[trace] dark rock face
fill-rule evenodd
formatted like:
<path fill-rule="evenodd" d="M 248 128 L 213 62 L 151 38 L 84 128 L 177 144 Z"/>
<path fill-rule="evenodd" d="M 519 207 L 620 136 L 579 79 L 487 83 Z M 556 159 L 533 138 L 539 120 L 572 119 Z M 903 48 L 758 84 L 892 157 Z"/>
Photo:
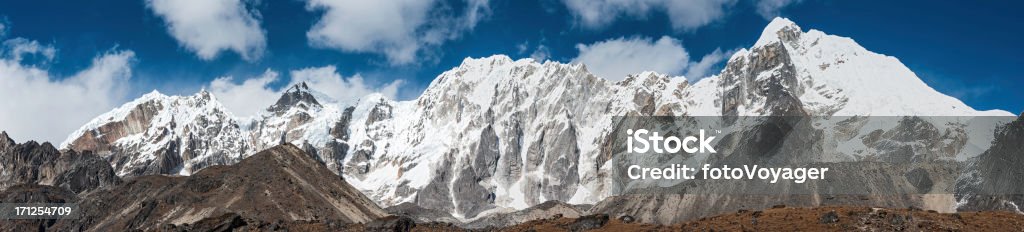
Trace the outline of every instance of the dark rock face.
<path fill-rule="evenodd" d="M 124 121 L 115 122 L 101 126 L 94 131 L 90 131 L 85 133 L 80 137 L 72 141 L 73 146 L 71 148 L 75 150 L 86 151 L 108 151 L 112 149 L 112 145 L 117 139 L 128 135 L 140 133 L 146 130 L 158 111 L 166 107 L 160 102 L 152 101 L 140 104 L 135 108 L 126 116 Z"/>
<path fill-rule="evenodd" d="M 386 102 L 380 101 L 369 113 L 369 115 L 365 123 L 369 125 L 382 120 L 389 119 L 392 117 L 392 106 Z"/>
<path fill-rule="evenodd" d="M 4 131 L 0 131 L 0 150 L 6 150 L 13 146 L 17 145 L 14 140 L 10 138 L 8 134 Z"/>
<path fill-rule="evenodd" d="M 545 141 L 550 142 L 544 145 L 549 148 L 544 155 L 545 171 L 551 174 L 545 176 L 542 182 L 542 193 L 544 199 L 568 202 L 572 195 L 576 192 L 579 181 L 578 169 L 580 152 L 578 145 L 576 127 L 570 124 L 561 132 L 550 134 L 558 136 Z"/>
<path fill-rule="evenodd" d="M 1024 114 L 1016 120 L 997 129 L 995 139 L 991 148 L 971 161 L 965 175 L 958 180 L 957 199 L 964 203 L 958 209 L 971 211 L 978 210 L 1005 210 L 1021 212 L 1020 206 L 1024 205 L 1024 153 Z"/>
<path fill-rule="evenodd" d="M 443 167 L 437 169 L 438 171 L 430 183 L 417 193 L 415 200 L 416 204 L 424 208 L 448 211 L 454 210 L 455 207 L 452 201 L 448 200 L 449 196 L 451 196 L 451 174 L 449 174 L 451 168 L 449 163 L 443 163 Z M 447 158 L 452 158 L 452 154 L 446 154 Z"/>
<path fill-rule="evenodd" d="M 61 153 L 48 143 L 39 144 L 34 141 L 30 141 L 23 144 L 19 144 L 8 147 L 0 152 L 0 164 L 4 171 L 0 177 L 4 181 L 0 181 L 0 187 L 5 188 L 16 184 L 29 183 L 36 183 L 54 179 L 57 175 L 55 167 Z M 5 134 L 0 136 L 6 137 Z"/>
<path fill-rule="evenodd" d="M 462 168 L 459 172 L 452 184 L 452 193 L 457 201 L 455 202 L 458 210 L 464 214 L 465 218 L 470 218 L 474 217 L 481 212 L 493 208 L 493 193 L 489 191 L 477 183 L 480 181 L 477 174 L 470 168 Z"/>
<path fill-rule="evenodd" d="M 473 167 L 474 172 L 478 174 L 477 177 L 483 179 L 491 177 L 495 173 L 500 156 L 499 150 L 500 146 L 498 138 L 494 131 L 493 127 L 487 126 L 481 133 L 481 138 L 476 152 L 476 156 L 474 160 Z"/>
<path fill-rule="evenodd" d="M 350 135 L 349 127 L 352 120 L 352 115 L 356 107 L 349 107 L 344 110 L 342 115 L 335 124 L 329 131 L 330 135 L 336 139 L 331 140 L 326 143 L 323 148 L 316 150 L 315 153 L 311 152 L 311 154 L 316 154 L 317 158 L 326 163 L 335 173 L 342 174 L 345 172 L 345 165 L 339 163 L 348 156 L 350 145 L 344 142 L 338 142 L 338 140 L 349 141 Z"/>
<path fill-rule="evenodd" d="M 515 122 L 511 128 L 509 141 L 505 147 L 505 149 L 499 153 L 504 155 L 499 157 L 499 164 L 496 168 L 494 177 L 500 184 L 507 185 L 512 183 L 516 177 L 520 176 L 522 172 L 522 163 L 520 155 L 523 141 L 523 131 L 518 122 Z"/>
<path fill-rule="evenodd" d="M 494 208 L 494 188 L 489 188 L 484 184 L 495 174 L 500 156 L 499 149 L 499 141 L 492 127 L 488 126 L 481 133 L 481 138 L 472 161 L 471 167 L 459 170 L 451 188 L 452 192 L 459 200 L 455 202 L 458 210 L 464 214 L 466 218 L 471 218 L 483 211 Z"/>
<path fill-rule="evenodd" d="M 56 186 L 65 188 L 75 193 L 82 193 L 101 188 L 111 187 L 121 182 L 120 178 L 115 174 L 107 162 L 89 152 L 81 153 L 72 150 L 61 152 L 48 143 L 39 144 L 33 141 L 20 144 L 15 144 L 13 140 L 9 138 L 5 132 L 0 132 L 0 170 L 4 170 L 0 175 L 0 190 L 19 184 L 35 184 Z"/>
<path fill-rule="evenodd" d="M 288 89 L 278 100 L 275 104 L 271 106 L 268 110 L 272 112 L 282 113 L 290 109 L 295 106 L 300 106 L 300 102 L 308 105 L 301 106 L 307 108 L 316 106 L 320 106 L 320 104 L 310 92 L 310 90 L 307 84 L 303 82 L 295 85 Z"/>
<path fill-rule="evenodd" d="M 353 223 L 368 222 L 386 215 L 384 211 L 357 190 L 300 149 L 292 145 L 282 145 L 258 153 L 234 165 L 208 167 L 188 177 L 178 177 L 151 175 L 134 178 L 116 187 L 93 193 L 79 201 L 82 215 L 77 219 L 64 219 L 53 226 L 59 230 L 77 230 L 120 231 L 132 229 L 153 230 L 164 228 L 191 228 L 201 230 L 227 230 L 256 222 L 327 220 L 335 220 L 341 223 Z M 180 227 L 187 223 L 193 227 Z"/>
<path fill-rule="evenodd" d="M 861 139 L 865 144 L 877 149 L 880 157 L 884 157 L 884 161 L 899 163 L 906 163 L 914 161 L 931 160 L 942 158 L 954 158 L 967 141 L 967 133 L 962 130 L 940 131 L 936 126 L 919 117 L 905 117 L 900 120 L 896 127 L 888 131 L 877 130 Z"/>
<path fill-rule="evenodd" d="M 371 167 L 371 162 L 368 162 L 373 159 L 373 155 L 377 148 L 373 142 L 369 140 L 364 140 L 357 148 L 353 150 L 352 155 L 349 162 L 346 163 L 344 168 L 346 174 L 357 177 L 361 177 L 368 172 Z"/>
<path fill-rule="evenodd" d="M 556 123 L 547 125 L 539 136 L 537 141 L 530 145 L 526 153 L 526 162 L 524 166 L 524 171 L 529 172 L 538 170 L 542 168 L 549 173 L 558 173 L 553 175 L 546 175 L 541 178 L 527 178 L 522 187 L 526 189 L 527 203 L 533 205 L 540 204 L 539 200 L 542 195 L 545 199 L 567 202 L 576 189 L 579 182 L 578 169 L 578 162 L 580 151 L 578 146 L 575 126 Z"/>
<path fill-rule="evenodd" d="M 760 113 L 774 115 L 785 115 L 794 116 L 807 114 L 801 109 L 802 104 L 798 98 L 802 93 L 796 74 L 795 68 L 784 45 L 779 42 L 756 48 L 751 52 L 760 55 L 743 57 L 730 61 L 722 72 L 723 101 L 722 106 L 722 116 L 734 116 L 739 114 L 741 108 L 763 105 L 763 108 L 753 108 Z"/>

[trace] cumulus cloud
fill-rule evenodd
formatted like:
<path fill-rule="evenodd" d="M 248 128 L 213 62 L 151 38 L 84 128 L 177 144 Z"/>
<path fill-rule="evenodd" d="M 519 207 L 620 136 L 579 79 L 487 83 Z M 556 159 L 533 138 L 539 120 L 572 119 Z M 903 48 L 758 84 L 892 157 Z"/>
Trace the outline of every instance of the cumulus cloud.
<path fill-rule="evenodd" d="M 562 0 L 566 7 L 585 28 L 600 29 L 621 18 L 632 18 L 645 19 L 653 12 L 661 12 L 667 15 L 673 28 L 679 31 L 685 31 L 692 30 L 711 23 L 725 16 L 725 11 L 736 3 L 736 0 Z"/>
<path fill-rule="evenodd" d="M 259 13 L 253 10 L 248 10 L 241 0 L 146 0 L 147 7 L 166 22 L 169 34 L 178 41 L 180 45 L 193 52 L 201 59 L 210 60 L 216 57 L 222 51 L 233 51 L 239 54 L 242 58 L 250 61 L 258 59 L 262 56 L 266 46 L 265 32 L 260 26 Z"/>
<path fill-rule="evenodd" d="M 797 4 L 803 1 L 801 0 L 759 0 L 756 4 L 757 13 L 766 19 L 771 19 L 780 15 L 780 10 L 790 5 Z"/>
<path fill-rule="evenodd" d="M 270 106 L 291 86 L 305 81 L 309 87 L 328 96 L 333 100 L 343 104 L 353 104 L 360 98 L 372 93 L 380 93 L 394 100 L 403 81 L 399 80 L 381 85 L 373 85 L 365 82 L 364 78 L 359 74 L 349 77 L 344 77 L 337 73 L 335 66 L 323 66 L 325 67 L 308 68 L 290 71 L 290 81 L 284 88 L 274 89 L 271 85 L 279 80 L 281 76 L 273 70 L 268 70 L 259 76 L 244 80 L 237 84 L 232 76 L 217 78 L 209 84 L 208 91 L 215 95 L 222 104 L 236 116 L 245 117 L 253 116 Z M 318 99 L 326 102 L 329 99 Z"/>
<path fill-rule="evenodd" d="M 245 80 L 241 83 L 234 83 L 234 78 L 230 76 L 221 77 L 213 80 L 209 85 L 208 91 L 212 93 L 225 107 L 235 115 L 245 117 L 253 115 L 271 105 L 280 95 L 280 93 L 269 88 L 270 84 L 278 80 L 279 74 L 272 70 L 267 70 L 262 75 Z"/>
<path fill-rule="evenodd" d="M 0 129 L 8 132 L 11 136 L 23 141 L 30 140 L 60 142 L 70 133 L 96 116 L 114 107 L 125 99 L 126 89 L 125 83 L 131 76 L 131 64 L 135 54 L 131 51 L 110 51 L 94 58 L 90 66 L 71 76 L 63 77 L 54 76 L 46 70 L 33 65 L 25 65 L 15 57 L 18 52 L 12 52 L 5 46 L 5 54 L 0 61 L 0 99 L 0 106 Z"/>
<path fill-rule="evenodd" d="M 306 82 L 311 88 L 327 95 L 335 100 L 345 104 L 351 104 L 360 98 L 372 93 L 379 93 L 391 99 L 396 99 L 399 87 L 404 83 L 400 80 L 398 80 L 381 85 L 372 85 L 366 82 L 364 78 L 359 74 L 346 78 L 337 73 L 335 66 L 331 65 L 323 67 L 294 70 L 291 73 L 291 84 Z"/>
<path fill-rule="evenodd" d="M 718 49 L 704 56 L 698 61 L 691 61 L 689 55 L 681 41 L 667 36 L 664 36 L 656 40 L 650 38 L 640 37 L 611 39 L 594 43 L 589 45 L 576 44 L 579 54 L 571 63 L 582 63 L 587 65 L 588 70 L 598 76 L 614 81 L 623 80 L 627 75 L 646 71 L 651 71 L 671 75 L 685 75 L 691 82 L 704 78 L 716 71 L 717 65 L 728 59 L 736 50 L 723 51 Z"/>
<path fill-rule="evenodd" d="M 705 55 L 698 61 L 689 63 L 685 76 L 692 82 L 707 77 L 717 71 L 716 69 L 718 65 L 733 55 L 738 49 L 723 51 L 721 49 L 717 49 L 710 53 Z"/>
<path fill-rule="evenodd" d="M 392 66 L 412 63 L 422 54 L 424 49 L 439 46 L 447 41 L 459 38 L 464 32 L 471 31 L 477 23 L 490 13 L 489 0 L 466 0 L 454 3 L 441 0 L 392 0 L 372 1 L 350 0 L 308 0 L 306 8 L 310 11 L 324 11 L 323 15 L 307 33 L 307 38 L 312 47 L 335 49 L 347 52 L 371 53 L 384 55 Z M 452 4 L 464 4 L 464 7 L 453 7 Z"/>
<path fill-rule="evenodd" d="M 17 62 L 21 62 L 28 55 L 36 55 L 41 56 L 38 58 L 44 58 L 39 61 L 52 61 L 56 54 L 56 49 L 52 45 L 42 44 L 37 41 L 18 37 L 3 42 L 4 49 L 2 51 L 5 55 Z"/>
<path fill-rule="evenodd" d="M 587 65 L 588 70 L 598 76 L 614 81 L 622 80 L 629 74 L 645 71 L 652 71 L 674 75 L 681 75 L 689 63 L 689 55 L 679 40 L 665 36 L 657 40 L 642 37 L 612 39 L 588 45 L 580 44 L 576 46 L 579 51 L 579 55 L 571 61 L 575 63 L 582 63 Z"/>

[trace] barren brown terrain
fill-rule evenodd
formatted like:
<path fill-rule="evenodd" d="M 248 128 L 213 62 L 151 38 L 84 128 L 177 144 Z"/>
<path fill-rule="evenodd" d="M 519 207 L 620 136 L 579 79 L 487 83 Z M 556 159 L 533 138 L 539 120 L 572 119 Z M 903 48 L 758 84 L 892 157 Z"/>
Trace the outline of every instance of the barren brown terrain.
<path fill-rule="evenodd" d="M 235 231 L 256 231 L 277 230 L 300 231 L 536 231 L 540 232 L 547 231 L 1024 231 L 1024 215 L 1005 211 L 942 213 L 914 208 L 902 209 L 889 209 L 865 207 L 850 207 L 842 206 L 811 208 L 797 208 L 777 206 L 769 209 L 759 210 L 743 210 L 733 213 L 708 217 L 673 225 L 658 225 L 629 222 L 631 218 L 622 216 L 616 218 L 604 214 L 583 216 L 578 218 L 557 217 L 530 221 L 505 228 L 465 229 L 449 223 L 415 223 L 407 217 L 390 216 L 364 224 L 351 224 L 329 223 L 318 221 L 296 221 L 285 223 L 269 225 L 250 224 L 239 227 L 231 227 L 203 226 L 203 228 L 229 228 Z"/>
<path fill-rule="evenodd" d="M 783 205 L 763 210 L 743 210 L 733 213 L 708 217 L 670 226 L 628 223 L 621 218 L 610 218 L 607 223 L 589 231 L 1020 231 L 1024 230 L 1024 215 L 1011 212 L 976 212 L 942 213 L 911 208 L 907 209 L 886 209 L 866 207 L 830 207 L 808 208 L 788 208 Z M 500 230 L 502 231 L 572 231 L 580 228 L 579 220 L 564 218 L 532 221 Z"/>

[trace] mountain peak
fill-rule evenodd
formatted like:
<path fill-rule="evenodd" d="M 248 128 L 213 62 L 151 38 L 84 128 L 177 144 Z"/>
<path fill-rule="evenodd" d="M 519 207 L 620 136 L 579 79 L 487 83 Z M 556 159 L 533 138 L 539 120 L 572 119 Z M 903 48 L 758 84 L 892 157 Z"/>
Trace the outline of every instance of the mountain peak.
<path fill-rule="evenodd" d="M 312 92 L 306 82 L 300 82 L 293 85 L 287 90 L 282 95 L 275 104 L 269 107 L 267 111 L 274 112 L 282 112 L 287 110 L 294 106 L 306 107 L 313 106 L 319 107 L 321 105 Z"/>
<path fill-rule="evenodd" d="M 194 98 L 196 98 L 204 100 L 211 100 L 213 97 L 212 93 L 211 93 L 204 88 L 202 89 L 194 95 Z"/>
<path fill-rule="evenodd" d="M 514 62 L 509 56 L 501 54 L 495 54 L 497 55 L 492 55 L 488 57 L 475 58 L 469 57 L 465 58 L 459 67 L 473 66 L 488 65 L 499 65 Z"/>
<path fill-rule="evenodd" d="M 310 92 L 310 88 L 309 87 L 305 81 L 294 84 L 285 92 Z"/>
<path fill-rule="evenodd" d="M 5 146 L 9 145 L 14 144 L 14 142 L 5 131 L 0 131 L 0 145 L 4 145 Z M 0 146 L 1 149 L 4 146 Z"/>
<path fill-rule="evenodd" d="M 147 93 L 140 97 L 141 98 L 154 98 L 159 97 L 166 96 L 166 95 L 155 89 Z"/>
<path fill-rule="evenodd" d="M 803 31 L 797 24 L 787 18 L 776 17 L 764 28 L 761 35 L 753 47 L 759 47 L 776 41 L 789 40 L 793 39 L 793 35 L 798 36 Z"/>

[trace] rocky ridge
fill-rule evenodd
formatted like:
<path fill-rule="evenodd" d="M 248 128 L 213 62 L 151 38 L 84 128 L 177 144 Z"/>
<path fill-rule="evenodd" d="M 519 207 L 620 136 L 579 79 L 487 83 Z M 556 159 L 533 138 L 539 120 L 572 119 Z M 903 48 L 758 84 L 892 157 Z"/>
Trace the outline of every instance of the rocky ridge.
<path fill-rule="evenodd" d="M 47 142 L 42 144 L 32 141 L 18 144 L 4 132 L 0 132 L 0 172 L 0 191 L 19 184 L 33 184 L 55 186 L 64 188 L 74 193 L 82 193 L 113 186 L 121 182 L 120 178 L 115 174 L 107 162 L 89 152 L 59 151 Z"/>

